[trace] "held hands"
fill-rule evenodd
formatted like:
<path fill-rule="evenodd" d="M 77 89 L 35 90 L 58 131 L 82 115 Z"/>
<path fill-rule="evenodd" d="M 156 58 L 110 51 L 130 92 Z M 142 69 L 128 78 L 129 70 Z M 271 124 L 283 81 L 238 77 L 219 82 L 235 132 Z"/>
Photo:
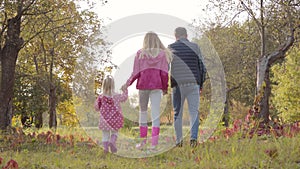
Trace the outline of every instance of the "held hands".
<path fill-rule="evenodd" d="M 121 89 L 124 93 L 125 89 L 126 91 L 128 87 L 127 84 L 123 84 L 125 85 L 122 85 Z"/>

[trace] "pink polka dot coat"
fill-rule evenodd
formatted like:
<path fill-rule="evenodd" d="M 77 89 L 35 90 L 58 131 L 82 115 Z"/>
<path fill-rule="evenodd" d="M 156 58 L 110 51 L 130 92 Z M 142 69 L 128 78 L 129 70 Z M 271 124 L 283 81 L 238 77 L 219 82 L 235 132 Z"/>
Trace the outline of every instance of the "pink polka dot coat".
<path fill-rule="evenodd" d="M 107 96 L 102 94 L 97 97 L 95 104 L 95 109 L 96 111 L 100 111 L 99 116 L 99 129 L 102 130 L 117 130 L 123 127 L 124 121 L 123 114 L 122 112 L 120 103 L 126 101 L 128 97 L 128 90 L 126 90 L 121 94 L 115 94 L 112 96 Z"/>

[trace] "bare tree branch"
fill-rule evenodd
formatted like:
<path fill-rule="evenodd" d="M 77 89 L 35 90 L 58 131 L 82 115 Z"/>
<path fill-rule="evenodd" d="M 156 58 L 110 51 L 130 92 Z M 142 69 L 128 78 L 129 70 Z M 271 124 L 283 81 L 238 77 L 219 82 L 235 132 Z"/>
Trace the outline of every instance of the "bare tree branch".
<path fill-rule="evenodd" d="M 247 10 L 243 10 L 241 11 L 240 11 L 233 16 L 230 21 L 225 24 L 224 27 L 226 27 L 231 24 L 234 19 L 240 14 L 245 11 Z"/>
<path fill-rule="evenodd" d="M 279 49 L 269 55 L 267 59 L 268 59 L 269 64 L 273 64 L 276 61 L 285 57 L 285 54 L 293 44 L 295 40 L 294 36 L 294 32 L 295 32 L 297 28 L 300 28 L 300 25 L 297 25 L 297 27 L 294 27 L 291 14 L 288 10 L 287 13 L 287 17 L 290 31 L 290 35 L 287 38 L 286 42 L 279 47 Z"/>
<path fill-rule="evenodd" d="M 257 25 L 258 28 L 261 33 L 261 28 L 262 24 L 259 22 L 255 16 L 254 12 L 242 1 L 244 0 L 240 0 L 241 3 L 245 10 L 248 11 L 249 14 L 253 19 Z"/>

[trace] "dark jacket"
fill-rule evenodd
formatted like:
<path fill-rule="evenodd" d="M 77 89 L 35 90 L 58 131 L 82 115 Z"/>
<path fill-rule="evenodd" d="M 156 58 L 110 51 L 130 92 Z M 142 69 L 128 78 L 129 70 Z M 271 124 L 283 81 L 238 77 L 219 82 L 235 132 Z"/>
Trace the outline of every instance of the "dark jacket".
<path fill-rule="evenodd" d="M 188 41 L 188 39 L 182 38 L 171 44 L 169 46 L 173 53 L 173 59 L 171 63 L 171 87 L 174 87 L 178 85 L 185 84 L 199 84 L 201 89 L 205 79 L 206 69 L 204 65 L 203 60 L 199 46 L 195 43 Z"/>

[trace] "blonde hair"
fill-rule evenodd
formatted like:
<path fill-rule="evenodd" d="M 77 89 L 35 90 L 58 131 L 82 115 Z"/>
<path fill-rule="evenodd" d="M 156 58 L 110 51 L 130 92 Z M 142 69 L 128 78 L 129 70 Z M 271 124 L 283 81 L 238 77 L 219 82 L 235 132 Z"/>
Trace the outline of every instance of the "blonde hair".
<path fill-rule="evenodd" d="M 112 76 L 111 75 L 107 75 L 104 79 L 102 85 L 102 92 L 105 96 L 106 95 L 112 96 L 114 94 L 115 86 L 114 80 Z"/>
<path fill-rule="evenodd" d="M 156 33 L 149 31 L 151 32 L 146 33 L 145 37 L 144 38 L 142 51 L 141 52 L 139 58 L 142 58 L 146 56 L 154 57 L 158 56 L 158 54 L 162 51 L 160 50 L 164 50 L 166 55 L 166 60 L 167 58 L 168 63 L 170 63 L 172 59 L 172 54 L 171 50 L 165 47 Z"/>

